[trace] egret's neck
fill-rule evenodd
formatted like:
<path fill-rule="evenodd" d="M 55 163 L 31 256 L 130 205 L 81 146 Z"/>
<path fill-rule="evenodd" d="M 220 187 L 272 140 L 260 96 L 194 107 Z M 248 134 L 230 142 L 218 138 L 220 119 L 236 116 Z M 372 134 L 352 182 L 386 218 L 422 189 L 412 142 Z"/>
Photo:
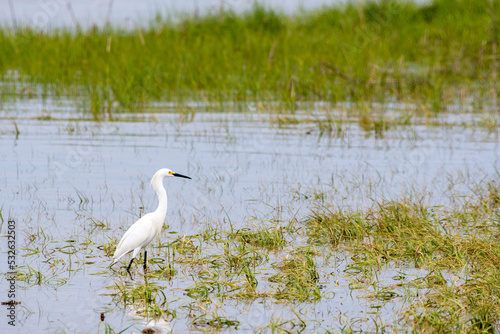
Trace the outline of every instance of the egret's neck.
<path fill-rule="evenodd" d="M 161 219 L 161 224 L 163 224 L 166 215 L 167 209 L 167 193 L 163 185 L 163 178 L 157 178 L 153 180 L 152 185 L 157 194 L 158 198 L 158 206 L 156 210 L 155 209 L 155 214 L 160 215 Z"/>

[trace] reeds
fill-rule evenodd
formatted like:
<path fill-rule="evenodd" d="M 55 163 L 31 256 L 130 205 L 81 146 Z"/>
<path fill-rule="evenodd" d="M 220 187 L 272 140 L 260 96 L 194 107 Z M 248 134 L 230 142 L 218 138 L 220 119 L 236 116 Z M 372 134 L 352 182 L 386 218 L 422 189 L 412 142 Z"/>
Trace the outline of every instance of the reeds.
<path fill-rule="evenodd" d="M 129 29 L 110 27 L 81 29 L 60 28 L 48 31 L 39 31 L 30 27 L 0 28 L 0 72 L 3 83 L 2 98 L 23 97 L 29 91 L 31 96 L 83 96 L 85 103 L 84 109 L 93 113 L 97 118 L 116 111 L 139 110 L 156 101 L 173 101 L 182 105 L 189 101 L 212 102 L 221 110 L 226 102 L 245 103 L 251 101 L 279 101 L 281 110 L 295 111 L 298 102 L 309 101 L 349 102 L 356 103 L 360 101 L 381 102 L 398 101 L 416 106 L 425 113 L 437 113 L 453 105 L 475 105 L 484 110 L 495 101 L 497 61 L 495 51 L 498 39 L 496 18 L 499 6 L 496 1 L 435 0 L 425 4 L 391 1 L 336 5 L 288 16 L 257 5 L 249 12 L 237 14 L 229 10 L 198 16 L 155 17 L 148 26 Z"/>

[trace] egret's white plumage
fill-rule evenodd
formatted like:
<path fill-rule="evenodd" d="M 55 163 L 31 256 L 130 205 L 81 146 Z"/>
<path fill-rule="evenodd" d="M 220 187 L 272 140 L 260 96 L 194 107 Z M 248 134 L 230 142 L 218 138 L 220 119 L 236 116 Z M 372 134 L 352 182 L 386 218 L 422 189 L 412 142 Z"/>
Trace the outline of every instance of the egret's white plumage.
<path fill-rule="evenodd" d="M 127 270 L 128 274 L 133 261 L 139 253 L 143 250 L 145 251 L 144 258 L 144 269 L 146 269 L 146 265 L 147 253 L 145 248 L 154 238 L 160 234 L 166 216 L 167 208 L 167 194 L 163 184 L 163 178 L 171 176 L 181 177 L 190 179 L 190 177 L 175 173 L 169 169 L 164 168 L 157 171 L 154 175 L 151 181 L 151 185 L 156 192 L 158 197 L 158 208 L 153 212 L 147 214 L 134 223 L 125 233 L 117 246 L 113 259 L 112 265 L 125 255 L 133 251 L 131 260 Z"/>

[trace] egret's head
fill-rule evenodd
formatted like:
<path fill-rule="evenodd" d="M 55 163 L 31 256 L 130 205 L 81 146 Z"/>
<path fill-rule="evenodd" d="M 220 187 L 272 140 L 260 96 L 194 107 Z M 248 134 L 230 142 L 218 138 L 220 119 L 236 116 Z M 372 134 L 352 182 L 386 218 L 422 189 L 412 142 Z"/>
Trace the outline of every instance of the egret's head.
<path fill-rule="evenodd" d="M 178 173 L 176 173 L 171 170 L 166 168 L 162 168 L 155 173 L 151 181 L 151 184 L 155 183 L 155 182 L 158 178 L 161 179 L 172 176 L 190 179 L 192 178 Z"/>

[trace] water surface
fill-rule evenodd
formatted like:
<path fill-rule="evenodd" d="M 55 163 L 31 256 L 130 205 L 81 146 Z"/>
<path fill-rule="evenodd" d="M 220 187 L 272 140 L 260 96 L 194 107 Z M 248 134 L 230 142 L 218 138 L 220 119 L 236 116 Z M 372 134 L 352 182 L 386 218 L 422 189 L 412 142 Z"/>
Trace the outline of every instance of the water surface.
<path fill-rule="evenodd" d="M 2 105 L 0 116 L 0 205 L 3 219 L 12 218 L 17 222 L 20 271 L 31 277 L 17 283 L 18 332 L 56 331 L 77 332 L 103 331 L 99 313 L 106 313 L 106 320 L 116 332 L 131 326 L 126 332 L 139 331 L 151 320 L 135 315 L 133 307 L 125 307 L 113 298 L 113 286 L 128 279 L 108 270 L 110 260 L 101 246 L 118 239 L 139 216 L 156 208 L 156 197 L 149 185 L 150 178 L 159 168 L 166 167 L 183 174 L 191 176 L 193 180 L 171 179 L 164 181 L 169 193 L 168 230 L 174 234 L 162 233 L 162 242 L 167 243 L 182 235 L 195 235 L 210 226 L 218 226 L 222 229 L 272 225 L 272 221 L 289 222 L 294 219 L 301 221 L 319 204 L 358 209 L 371 206 L 374 200 L 387 200 L 428 193 L 431 203 L 441 204 L 459 191 L 467 191 L 467 180 L 479 180 L 494 177 L 499 169 L 500 152 L 497 133 L 478 127 L 463 126 L 461 114 L 442 115 L 442 125 L 426 126 L 423 122 L 390 128 L 380 136 L 343 116 L 341 131 L 321 132 L 314 121 L 323 111 L 310 107 L 294 115 L 300 122 L 281 124 L 272 112 L 220 113 L 195 112 L 191 115 L 174 113 L 175 108 L 154 107 L 149 113 L 116 115 L 114 121 L 96 123 L 75 109 L 75 101 L 22 100 Z M 219 306 L 218 313 L 240 322 L 239 330 L 253 331 L 275 319 L 297 319 L 291 309 L 301 312 L 308 329 L 339 329 L 348 321 L 359 319 L 359 329 L 373 330 L 371 319 L 391 323 L 403 301 L 396 299 L 374 309 L 372 301 L 363 297 L 367 290 L 350 290 L 350 279 L 344 271 L 350 260 L 340 256 L 329 261 L 319 258 L 318 263 L 324 293 L 330 296 L 315 303 L 277 303 L 271 300 L 239 301 L 229 299 Z M 170 309 L 178 309 L 177 317 L 165 326 L 181 332 L 187 329 L 203 330 L 192 325 L 188 312 L 181 308 L 191 302 L 185 291 L 197 281 L 184 270 L 170 282 L 160 280 Z M 393 284 L 396 275 L 419 276 L 419 270 L 395 267 L 381 271 L 379 279 L 387 285 Z M 207 245 L 206 254 L 217 253 L 220 245 Z M 293 247 L 274 255 L 276 262 L 292 251 Z M 260 288 L 266 288 L 265 268 L 261 274 Z M 164 257 L 163 250 L 156 248 L 151 257 Z M 6 299 L 5 284 L 2 284 L 2 300 Z M 6 261 L 1 260 L 0 269 L 5 272 Z M 0 327 L 4 332 L 8 327 L 3 320 Z M 5 259 L 5 241 L 1 247 Z"/>

